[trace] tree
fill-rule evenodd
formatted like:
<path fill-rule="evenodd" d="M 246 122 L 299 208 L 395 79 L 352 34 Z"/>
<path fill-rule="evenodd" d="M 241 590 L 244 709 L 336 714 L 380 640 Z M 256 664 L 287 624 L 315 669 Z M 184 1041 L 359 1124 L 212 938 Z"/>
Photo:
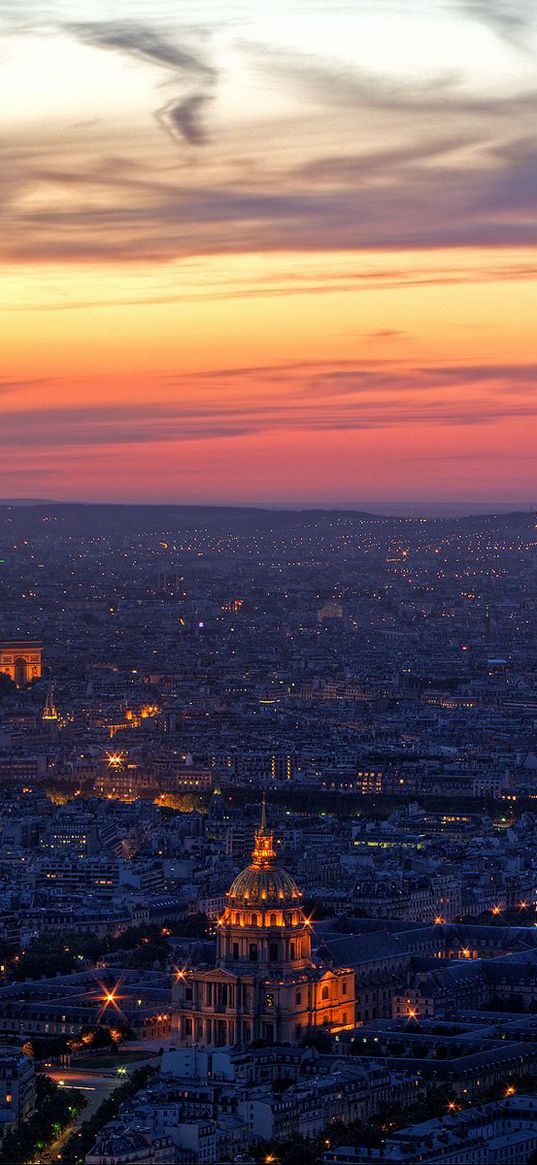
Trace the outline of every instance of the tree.
<path fill-rule="evenodd" d="M 118 1088 L 101 1104 L 96 1113 L 87 1121 L 69 1138 L 62 1152 L 62 1162 L 66 1165 L 77 1165 L 84 1160 L 87 1154 L 93 1146 L 97 1135 L 108 1122 L 116 1117 L 123 1103 L 135 1095 L 147 1082 L 153 1070 L 147 1066 L 136 1070 L 126 1083 Z"/>
<path fill-rule="evenodd" d="M 0 703 L 15 690 L 15 685 L 9 676 L 3 673 L 0 673 Z"/>
<path fill-rule="evenodd" d="M 83 1108 L 87 1102 L 79 1091 L 59 1087 L 47 1077 L 41 1076 L 36 1079 L 36 1103 L 34 1113 L 29 1119 L 22 1122 L 17 1129 L 7 1134 L 2 1143 L 0 1151 L 0 1162 L 4 1165 L 20 1165 L 35 1158 L 36 1154 L 42 1152 L 46 1147 L 73 1119 Z"/>
<path fill-rule="evenodd" d="M 302 1046 L 315 1048 L 320 1054 L 329 1054 L 332 1049 L 332 1039 L 330 1033 L 321 1029 L 304 1036 L 301 1042 Z"/>

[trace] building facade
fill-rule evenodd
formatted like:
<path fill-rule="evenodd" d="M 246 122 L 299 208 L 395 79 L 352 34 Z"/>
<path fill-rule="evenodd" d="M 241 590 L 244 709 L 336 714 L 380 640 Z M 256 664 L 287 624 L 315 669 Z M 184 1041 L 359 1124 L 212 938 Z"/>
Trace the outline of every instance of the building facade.
<path fill-rule="evenodd" d="M 217 926 L 217 959 L 215 968 L 179 971 L 174 990 L 175 1025 L 180 1043 L 213 1046 L 247 1046 L 254 1041 L 262 1040 L 268 1043 L 297 1043 L 317 1030 L 330 1032 L 353 1027 L 355 1022 L 355 975 L 352 969 L 314 963 L 311 953 L 312 939 L 311 924 L 304 914 L 301 893 L 290 874 L 277 864 L 273 836 L 267 827 L 264 805 L 261 824 L 256 832 L 251 864 L 234 880 L 226 896 L 226 904 Z"/>
<path fill-rule="evenodd" d="M 5 674 L 19 687 L 23 687 L 32 680 L 40 678 L 42 673 L 42 644 L 38 641 L 2 641 L 0 645 L 0 672 Z"/>

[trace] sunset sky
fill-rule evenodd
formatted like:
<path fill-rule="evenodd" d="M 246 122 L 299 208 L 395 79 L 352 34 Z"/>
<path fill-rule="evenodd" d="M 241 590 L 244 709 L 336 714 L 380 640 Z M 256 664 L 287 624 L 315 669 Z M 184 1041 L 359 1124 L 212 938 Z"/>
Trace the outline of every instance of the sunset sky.
<path fill-rule="evenodd" d="M 170 0 L 5 0 L 0 61 L 2 246 L 0 289 L 2 323 L 0 496 L 106 501 L 328 505 L 407 500 L 528 503 L 537 500 L 537 72 L 537 4 L 529 0 Z"/>

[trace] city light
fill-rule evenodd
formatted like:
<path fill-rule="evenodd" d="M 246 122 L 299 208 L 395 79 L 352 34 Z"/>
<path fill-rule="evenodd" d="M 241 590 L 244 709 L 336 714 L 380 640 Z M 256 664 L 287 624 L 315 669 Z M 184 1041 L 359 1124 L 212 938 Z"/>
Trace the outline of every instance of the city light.
<path fill-rule="evenodd" d="M 119 769 L 123 767 L 126 759 L 126 754 L 122 752 L 108 752 L 106 755 L 108 766 L 113 769 Z"/>
<path fill-rule="evenodd" d="M 118 1014 L 122 1014 L 119 1004 L 125 997 L 119 994 L 121 985 L 119 980 L 111 990 L 102 984 L 100 984 L 102 994 L 98 997 L 102 1005 L 100 1015 L 102 1016 L 109 1007 L 113 1007 Z"/>

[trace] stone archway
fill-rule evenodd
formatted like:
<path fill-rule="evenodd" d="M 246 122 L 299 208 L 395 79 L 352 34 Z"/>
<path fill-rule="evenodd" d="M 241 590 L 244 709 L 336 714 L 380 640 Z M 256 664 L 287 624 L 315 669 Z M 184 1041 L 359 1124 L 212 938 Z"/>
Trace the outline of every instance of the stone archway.
<path fill-rule="evenodd" d="M 14 674 L 15 682 L 18 687 L 23 687 L 27 683 L 28 675 L 28 664 L 26 658 L 19 656 L 14 659 Z"/>

